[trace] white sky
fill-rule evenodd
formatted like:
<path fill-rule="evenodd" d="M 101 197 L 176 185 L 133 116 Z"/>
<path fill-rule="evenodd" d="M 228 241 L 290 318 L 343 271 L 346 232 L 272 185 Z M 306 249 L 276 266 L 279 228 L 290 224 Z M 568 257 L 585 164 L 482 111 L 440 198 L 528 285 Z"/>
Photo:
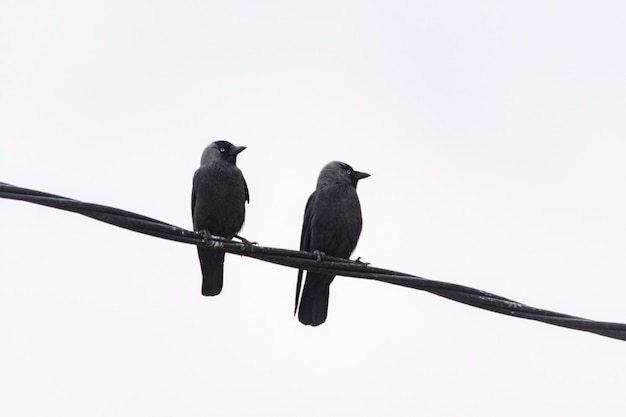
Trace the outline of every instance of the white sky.
<path fill-rule="evenodd" d="M 242 235 L 270 247 L 297 248 L 304 206 L 323 164 L 339 159 L 373 175 L 358 185 L 365 225 L 355 255 L 378 266 L 483 289 L 530 305 L 598 320 L 626 322 L 624 299 L 626 267 L 626 116 L 626 8 L 621 1 L 429 2 L 154 2 L 133 0 L 100 2 L 4 0 L 0 7 L 0 181 L 130 210 L 191 229 L 190 202 L 191 179 L 205 145 L 220 138 L 249 148 L 238 158 L 252 195 Z M 194 247 L 132 233 L 78 215 L 20 202 L 0 200 L 0 415 L 13 416 L 388 416 L 613 415 L 625 407 L 626 359 L 624 342 L 487 312 L 424 293 L 380 283 L 338 277 L 332 285 L 328 322 L 317 328 L 303 327 L 292 315 L 296 271 L 228 254 L 224 292 L 214 299 L 200 296 L 200 271 Z"/>

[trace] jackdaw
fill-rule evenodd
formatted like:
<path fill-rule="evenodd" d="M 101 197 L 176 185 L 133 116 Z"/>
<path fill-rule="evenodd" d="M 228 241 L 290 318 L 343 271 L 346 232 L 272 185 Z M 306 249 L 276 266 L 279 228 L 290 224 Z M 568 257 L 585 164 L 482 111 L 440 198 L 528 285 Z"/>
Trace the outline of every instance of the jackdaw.
<path fill-rule="evenodd" d="M 235 146 L 227 141 L 216 141 L 207 146 L 202 153 L 200 166 L 196 171 L 193 178 L 192 199 L 192 214 L 194 231 L 198 231 L 209 235 L 215 235 L 230 239 L 234 237 L 241 230 L 245 216 L 245 202 L 249 202 L 249 194 L 247 185 L 241 171 L 236 165 L 236 158 L 239 153 L 247 148 L 243 146 Z M 203 277 L 202 286 L 202 294 L 206 296 L 214 296 L 221 292 L 223 285 L 223 272 L 224 252 L 198 246 L 197 249 Z"/>
<path fill-rule="evenodd" d="M 360 205 L 356 190 L 358 181 L 371 175 L 356 171 L 352 167 L 345 163 L 334 161 L 326 165 L 319 174 L 316 189 L 309 198 L 306 205 L 301 236 L 300 250 L 314 252 L 347 259 L 356 247 L 362 228 L 362 218 Z M 299 269 L 295 303 L 299 321 L 305 325 L 318 326 L 326 321 L 329 298 L 329 287 L 335 276 L 311 272 L 307 274 L 298 311 L 298 304 L 302 282 L 303 270 Z"/>

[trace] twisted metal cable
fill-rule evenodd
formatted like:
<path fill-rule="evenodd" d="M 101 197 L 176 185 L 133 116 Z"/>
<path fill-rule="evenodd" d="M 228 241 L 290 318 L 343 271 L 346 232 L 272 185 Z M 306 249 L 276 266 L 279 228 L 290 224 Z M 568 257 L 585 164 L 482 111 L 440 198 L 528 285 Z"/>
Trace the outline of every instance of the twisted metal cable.
<path fill-rule="evenodd" d="M 217 237 L 206 237 L 200 234 L 135 213 L 111 207 L 79 201 L 56 195 L 19 187 L 0 182 L 0 198 L 19 200 L 73 212 L 129 230 L 161 238 L 215 249 L 289 267 L 304 269 L 317 272 L 379 281 L 429 292 L 468 305 L 506 315 L 538 321 L 567 328 L 589 332 L 616 339 L 626 340 L 626 324 L 595 321 L 533 307 L 490 293 L 461 285 L 428 279 L 417 276 L 374 267 L 364 263 L 324 255 L 320 261 L 314 253 L 253 245 L 241 243 Z"/>

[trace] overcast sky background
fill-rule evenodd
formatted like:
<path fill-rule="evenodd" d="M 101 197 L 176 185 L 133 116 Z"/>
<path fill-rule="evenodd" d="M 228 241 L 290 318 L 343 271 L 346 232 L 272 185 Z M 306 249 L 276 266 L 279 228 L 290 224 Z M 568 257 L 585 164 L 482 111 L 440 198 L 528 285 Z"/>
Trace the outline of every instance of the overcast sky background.
<path fill-rule="evenodd" d="M 372 175 L 358 185 L 365 225 L 355 254 L 374 265 L 482 289 L 535 306 L 597 320 L 626 322 L 626 193 L 626 28 L 623 2 L 534 1 L 518 2 L 483 1 L 155 2 L 133 0 L 104 2 L 3 0 L 0 9 L 0 181 L 130 210 L 191 229 L 190 184 L 204 146 L 221 138 L 249 148 L 238 159 L 252 196 L 242 235 L 265 246 L 297 249 L 305 204 L 323 164 L 340 159 Z M 614 415 L 625 406 L 626 343 L 612 339 L 486 312 L 419 291 L 343 277 L 332 284 L 328 321 L 318 328 L 304 327 L 292 316 L 295 270 L 227 254 L 224 292 L 214 299 L 200 296 L 200 271 L 194 247 L 128 232 L 75 214 L 15 201 L 0 200 L 0 414 L 8 416 L 347 416 L 443 416 Z"/>

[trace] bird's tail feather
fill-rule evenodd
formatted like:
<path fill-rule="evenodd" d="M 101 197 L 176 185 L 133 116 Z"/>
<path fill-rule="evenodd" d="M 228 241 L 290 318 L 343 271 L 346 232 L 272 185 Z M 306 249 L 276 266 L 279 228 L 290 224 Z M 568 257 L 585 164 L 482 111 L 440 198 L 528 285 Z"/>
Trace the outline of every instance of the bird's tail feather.
<path fill-rule="evenodd" d="M 206 248 L 197 247 L 203 277 L 202 282 L 202 295 L 207 296 L 213 296 L 217 295 L 221 292 L 223 285 L 223 274 L 224 252 L 217 251 Z"/>
<path fill-rule="evenodd" d="M 295 299 L 294 316 L 295 316 L 298 310 L 298 308 L 301 292 L 302 286 L 303 270 L 299 268 L 298 273 L 298 277 L 297 282 Z"/>
<path fill-rule="evenodd" d="M 334 276 L 318 274 L 308 272 L 306 278 L 298 312 L 298 318 L 301 323 L 305 325 L 317 326 L 325 322 L 327 317 L 329 298 L 329 288 Z"/>

